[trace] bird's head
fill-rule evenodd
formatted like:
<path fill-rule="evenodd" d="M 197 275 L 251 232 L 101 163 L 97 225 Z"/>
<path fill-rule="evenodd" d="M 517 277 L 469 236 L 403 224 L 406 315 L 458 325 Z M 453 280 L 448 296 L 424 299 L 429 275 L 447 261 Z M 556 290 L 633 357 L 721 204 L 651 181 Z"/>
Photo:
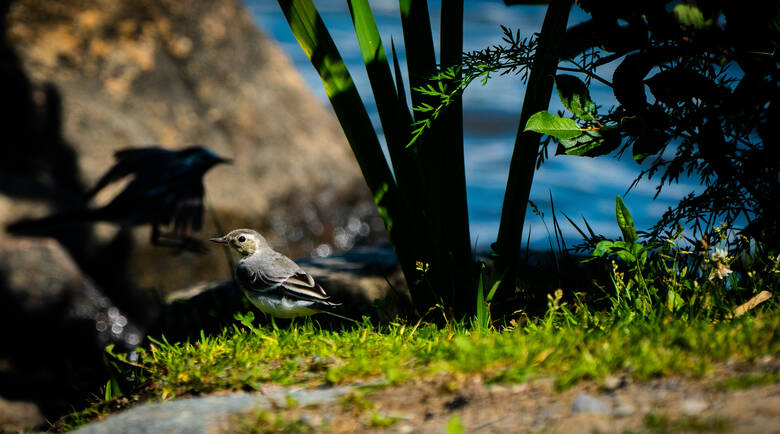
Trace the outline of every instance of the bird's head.
<path fill-rule="evenodd" d="M 248 256 L 253 254 L 258 250 L 268 247 L 267 241 L 256 231 L 249 229 L 236 229 L 221 237 L 209 239 L 210 241 L 223 244 L 227 244 L 238 252 L 241 256 Z"/>
<path fill-rule="evenodd" d="M 222 163 L 232 163 L 231 159 L 221 157 L 209 149 L 201 146 L 192 146 L 179 151 L 179 155 L 191 166 L 197 166 L 207 170 L 216 165 Z"/>

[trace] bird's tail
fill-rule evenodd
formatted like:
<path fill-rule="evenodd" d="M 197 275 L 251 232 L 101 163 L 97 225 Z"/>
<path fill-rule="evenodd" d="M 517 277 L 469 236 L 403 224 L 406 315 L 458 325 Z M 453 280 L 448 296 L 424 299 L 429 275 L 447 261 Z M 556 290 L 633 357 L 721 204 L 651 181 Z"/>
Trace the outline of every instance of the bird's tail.
<path fill-rule="evenodd" d="M 352 322 L 356 324 L 359 324 L 359 322 L 355 320 L 339 314 L 326 310 L 320 310 L 320 312 L 339 318 L 345 320 Z"/>
<path fill-rule="evenodd" d="M 22 235 L 34 235 L 43 233 L 60 225 L 78 223 L 88 221 L 93 221 L 97 218 L 95 210 L 84 209 L 76 211 L 53 215 L 36 219 L 21 219 L 6 226 L 6 230 L 10 233 Z"/>

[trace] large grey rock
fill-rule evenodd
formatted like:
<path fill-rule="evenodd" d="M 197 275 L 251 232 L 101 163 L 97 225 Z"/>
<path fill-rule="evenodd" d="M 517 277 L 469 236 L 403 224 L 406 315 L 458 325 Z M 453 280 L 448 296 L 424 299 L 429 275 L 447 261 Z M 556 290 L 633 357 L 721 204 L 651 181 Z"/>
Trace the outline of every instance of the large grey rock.
<path fill-rule="evenodd" d="M 118 433 L 132 434 L 161 433 L 199 433 L 230 432 L 230 421 L 231 416 L 256 410 L 264 410 L 274 407 L 286 407 L 286 397 L 291 397 L 301 406 L 329 403 L 353 389 L 348 386 L 338 387 L 295 391 L 275 390 L 262 393 L 238 393 L 229 395 L 200 397 L 138 406 L 107 418 L 87 425 L 73 432 L 85 434 Z"/>
<path fill-rule="evenodd" d="M 217 233 L 212 218 L 217 218 L 226 229 L 245 226 L 261 230 L 277 245 L 290 245 L 290 256 L 303 256 L 322 243 L 337 245 L 336 237 L 355 219 L 381 231 L 367 188 L 335 117 L 311 95 L 283 52 L 259 31 L 239 0 L 154 0 L 145 2 L 16 0 L 7 15 L 9 41 L 28 80 L 29 91 L 7 104 L 18 112 L 25 106 L 35 120 L 25 127 L 31 131 L 51 131 L 45 136 L 35 133 L 21 134 L 17 143 L 8 143 L 7 148 L 25 148 L 17 157 L 20 167 L 35 159 L 34 167 L 7 180 L 0 176 L 0 227 L 20 217 L 36 217 L 78 205 L 84 187 L 91 185 L 112 163 L 116 149 L 154 144 L 175 148 L 196 143 L 206 145 L 221 155 L 235 159 L 235 165 L 215 168 L 205 177 L 208 204 L 214 215 L 205 216 L 204 239 Z M 171 290 L 225 273 L 220 251 L 203 256 L 185 254 L 173 258 L 166 249 L 148 249 L 149 227 L 134 230 L 135 245 L 130 256 L 130 271 L 141 286 Z M 103 225 L 97 228 L 98 239 L 109 240 L 115 233 L 113 226 Z M 96 197 L 94 204 L 106 203 L 117 189 Z"/>

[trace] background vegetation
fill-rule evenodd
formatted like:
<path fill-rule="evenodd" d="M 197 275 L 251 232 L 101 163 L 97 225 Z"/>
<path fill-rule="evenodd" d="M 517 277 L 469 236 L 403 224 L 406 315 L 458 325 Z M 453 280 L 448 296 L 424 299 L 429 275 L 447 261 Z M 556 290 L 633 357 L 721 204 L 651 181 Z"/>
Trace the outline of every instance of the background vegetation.
<path fill-rule="evenodd" d="M 638 164 L 650 159 L 640 178 L 660 175 L 658 191 L 684 174 L 697 174 L 706 190 L 685 198 L 644 235 L 656 247 L 683 223 L 691 233 L 685 238 L 674 236 L 675 241 L 686 241 L 705 255 L 716 242 L 742 253 L 757 248 L 765 257 L 776 256 L 778 204 L 777 158 L 770 158 L 766 146 L 775 137 L 769 121 L 777 110 L 774 99 L 778 91 L 777 45 L 779 5 L 771 2 L 747 9 L 725 2 L 711 2 L 705 7 L 661 1 L 626 4 L 622 2 L 579 2 L 591 19 L 566 29 L 572 1 L 550 1 L 541 32 L 524 41 L 505 28 L 505 44 L 462 55 L 462 2 L 445 2 L 442 7 L 439 64 L 433 46 L 427 5 L 421 1 L 402 1 L 400 5 L 410 82 L 411 113 L 393 42 L 391 70 L 367 1 L 348 1 L 390 153 L 392 173 L 382 155 L 380 143 L 344 65 L 311 0 L 279 1 L 292 30 L 319 72 L 387 226 L 419 313 L 439 302 L 455 317 L 475 313 L 474 299 L 478 272 L 470 250 L 463 162 L 462 106 L 460 95 L 474 81 L 488 82 L 493 74 L 516 73 L 527 85 L 505 194 L 498 237 L 495 243 L 490 283 L 501 281 L 498 297 L 514 297 L 522 267 L 522 231 L 534 171 L 548 156 L 549 143 L 557 143 L 556 153 L 592 157 L 630 150 Z M 590 98 L 588 87 L 595 80 L 610 87 L 619 105 L 603 108 Z M 546 112 L 554 86 L 570 117 L 562 117 Z M 593 250 L 602 237 L 581 231 L 586 241 L 582 250 Z M 538 291 L 524 299 L 544 299 Z M 614 67 L 611 79 L 601 76 Z"/>

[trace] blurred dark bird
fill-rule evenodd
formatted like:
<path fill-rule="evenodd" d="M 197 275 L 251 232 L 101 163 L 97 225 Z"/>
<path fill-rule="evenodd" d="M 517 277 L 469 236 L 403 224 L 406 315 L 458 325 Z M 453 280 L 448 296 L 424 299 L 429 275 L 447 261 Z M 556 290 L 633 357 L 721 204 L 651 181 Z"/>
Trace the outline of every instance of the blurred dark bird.
<path fill-rule="evenodd" d="M 200 145 L 177 151 L 154 147 L 119 150 L 115 155 L 117 163 L 106 172 L 86 194 L 87 201 L 108 185 L 131 175 L 132 179 L 123 190 L 106 205 L 100 208 L 78 210 L 37 219 L 29 219 L 16 222 L 7 227 L 8 232 L 26 234 L 57 225 L 71 223 L 103 221 L 116 223 L 124 227 L 146 224 L 152 224 L 151 244 L 160 246 L 175 247 L 191 250 L 203 250 L 203 244 L 187 235 L 202 228 L 204 186 L 203 177 L 208 170 L 220 163 L 230 163 L 231 160 L 223 158 Z M 163 234 L 159 227 L 172 225 L 172 234 Z"/>

